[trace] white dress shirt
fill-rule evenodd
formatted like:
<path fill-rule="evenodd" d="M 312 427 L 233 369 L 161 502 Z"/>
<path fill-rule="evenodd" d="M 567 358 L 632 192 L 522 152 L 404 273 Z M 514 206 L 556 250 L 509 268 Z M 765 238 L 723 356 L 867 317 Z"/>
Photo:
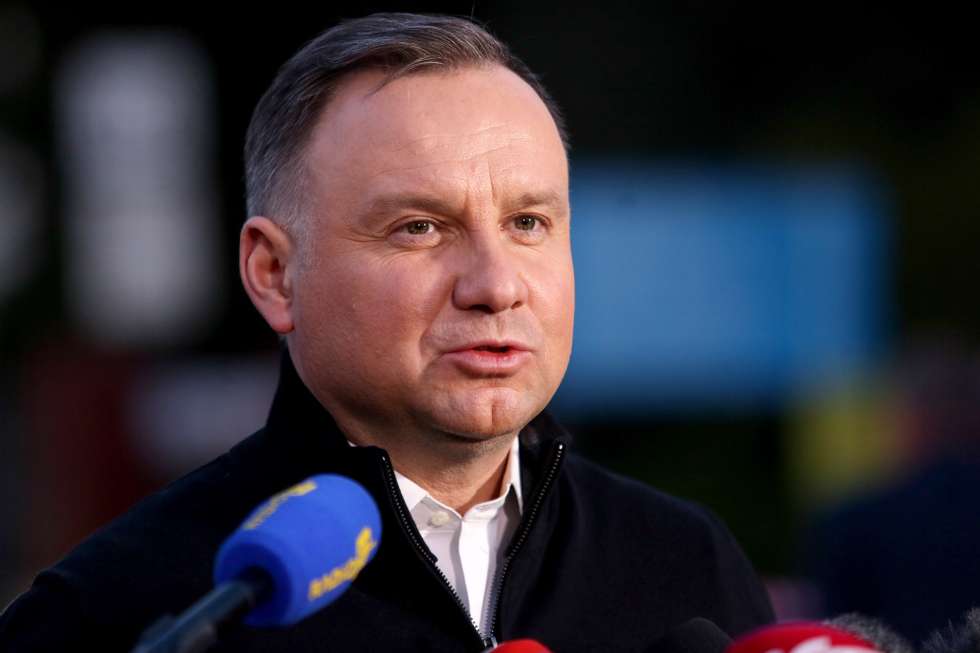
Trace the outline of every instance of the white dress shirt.
<path fill-rule="evenodd" d="M 510 539 L 520 521 L 522 506 L 519 459 L 519 443 L 515 437 L 508 459 L 503 492 L 495 499 L 475 505 L 462 516 L 453 509 L 435 499 L 416 483 L 396 471 L 396 478 L 406 505 L 426 545 L 437 558 L 437 566 L 445 575 L 469 611 L 473 621 L 485 636 L 489 627 L 490 612 L 488 604 L 497 567 L 503 555 L 503 547 Z"/>

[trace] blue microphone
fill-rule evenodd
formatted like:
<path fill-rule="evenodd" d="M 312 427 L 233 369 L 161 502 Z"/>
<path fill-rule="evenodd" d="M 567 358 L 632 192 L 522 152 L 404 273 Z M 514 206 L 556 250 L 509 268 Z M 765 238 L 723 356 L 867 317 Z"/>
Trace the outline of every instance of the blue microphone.
<path fill-rule="evenodd" d="M 216 557 L 214 572 L 215 589 L 177 617 L 165 616 L 146 631 L 132 653 L 200 653 L 216 643 L 220 629 L 244 616 L 245 623 L 252 626 L 289 626 L 321 609 L 339 597 L 376 553 L 381 538 L 381 518 L 376 504 L 368 492 L 353 480 L 337 475 L 317 475 L 279 493 L 260 505 L 221 546 Z"/>

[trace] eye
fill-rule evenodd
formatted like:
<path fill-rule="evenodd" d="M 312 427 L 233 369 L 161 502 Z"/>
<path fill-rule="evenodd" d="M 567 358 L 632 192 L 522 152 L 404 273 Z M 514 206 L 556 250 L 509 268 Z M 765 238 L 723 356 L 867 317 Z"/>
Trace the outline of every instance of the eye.
<path fill-rule="evenodd" d="M 422 218 L 414 218 L 400 224 L 388 236 L 388 241 L 398 247 L 413 249 L 433 247 L 439 244 L 446 234 L 440 225 L 434 220 Z"/>
<path fill-rule="evenodd" d="M 403 227 L 408 234 L 413 235 L 425 235 L 430 233 L 433 229 L 433 225 L 431 222 L 419 220 L 419 221 L 410 222 Z"/>
<path fill-rule="evenodd" d="M 511 218 L 507 228 L 510 232 L 512 237 L 519 242 L 530 245 L 540 244 L 544 241 L 548 234 L 548 228 L 549 224 L 545 218 L 531 214 L 520 214 Z"/>
<path fill-rule="evenodd" d="M 515 218 L 514 224 L 517 229 L 523 231 L 534 231 L 539 225 L 540 219 L 531 215 L 522 215 Z"/>

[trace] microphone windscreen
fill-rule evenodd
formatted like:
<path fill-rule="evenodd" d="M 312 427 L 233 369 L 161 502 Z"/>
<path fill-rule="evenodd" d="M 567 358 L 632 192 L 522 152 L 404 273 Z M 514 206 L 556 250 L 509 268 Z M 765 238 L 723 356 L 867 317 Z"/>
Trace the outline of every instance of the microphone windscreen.
<path fill-rule="evenodd" d="M 363 487 L 351 479 L 336 475 L 318 475 L 277 494 L 258 507 L 222 545 L 217 555 L 214 572 L 215 585 L 233 580 L 252 570 L 261 570 L 271 581 L 271 588 L 244 622 L 253 626 L 288 626 L 326 606 L 341 595 L 376 552 L 381 536 L 381 519 L 376 503 Z"/>
<path fill-rule="evenodd" d="M 934 632 L 923 644 L 921 648 L 922 653 L 978 653 L 980 649 L 980 608 L 974 608 L 966 613 L 962 624 L 954 624 L 950 622 L 946 628 Z"/>
<path fill-rule="evenodd" d="M 827 625 L 841 629 L 855 635 L 874 646 L 877 650 L 887 653 L 914 653 L 914 648 L 908 641 L 896 632 L 877 620 L 857 613 L 848 613 L 825 621 Z"/>
<path fill-rule="evenodd" d="M 501 643 L 493 649 L 491 653 L 552 653 L 547 647 L 533 639 L 521 639 L 517 640 L 512 640 Z"/>
<path fill-rule="evenodd" d="M 726 649 L 732 642 L 731 638 L 715 624 L 711 621 L 702 617 L 697 617 L 675 627 L 670 630 L 645 651 L 649 653 L 724 653 Z"/>
<path fill-rule="evenodd" d="M 789 622 L 764 627 L 750 632 L 735 640 L 728 648 L 726 653 L 871 653 L 878 650 L 873 644 L 847 631 L 824 624 L 811 622 Z"/>

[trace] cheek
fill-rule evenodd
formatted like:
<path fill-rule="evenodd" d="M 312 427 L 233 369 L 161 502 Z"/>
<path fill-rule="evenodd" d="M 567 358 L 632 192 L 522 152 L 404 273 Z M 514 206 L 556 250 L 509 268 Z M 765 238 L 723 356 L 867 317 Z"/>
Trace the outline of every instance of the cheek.
<path fill-rule="evenodd" d="M 573 326 L 575 299 L 573 270 L 570 256 L 565 256 L 545 262 L 538 267 L 533 277 L 534 281 L 530 289 L 535 300 L 535 312 L 543 327 L 548 341 L 557 347 L 569 347 L 571 341 Z"/>
<path fill-rule="evenodd" d="M 396 256 L 385 260 L 374 260 L 363 257 L 337 257 L 334 263 L 311 272 L 314 280 L 307 287 L 302 302 L 306 307 L 313 306 L 307 313 L 305 321 L 328 348 L 346 349 L 350 358 L 383 357 L 387 364 L 412 358 L 424 333 L 445 301 L 444 275 L 430 265 L 420 265 L 421 261 Z"/>

